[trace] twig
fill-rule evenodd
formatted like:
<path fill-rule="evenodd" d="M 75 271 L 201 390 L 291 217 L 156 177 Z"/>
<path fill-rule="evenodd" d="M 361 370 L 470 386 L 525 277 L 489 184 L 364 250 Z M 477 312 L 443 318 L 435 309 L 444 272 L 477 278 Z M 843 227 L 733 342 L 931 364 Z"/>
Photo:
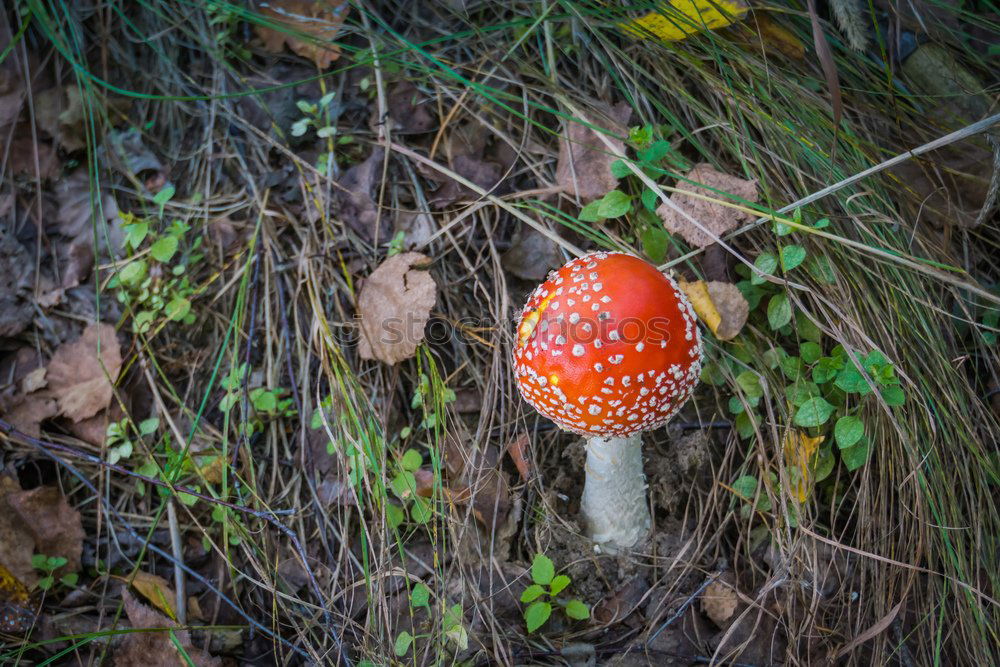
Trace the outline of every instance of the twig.
<path fill-rule="evenodd" d="M 167 503 L 168 524 L 170 529 L 171 547 L 174 558 L 175 606 L 177 622 L 183 625 L 187 624 L 185 582 L 183 568 L 183 553 L 181 539 L 174 498 L 168 498 Z"/>

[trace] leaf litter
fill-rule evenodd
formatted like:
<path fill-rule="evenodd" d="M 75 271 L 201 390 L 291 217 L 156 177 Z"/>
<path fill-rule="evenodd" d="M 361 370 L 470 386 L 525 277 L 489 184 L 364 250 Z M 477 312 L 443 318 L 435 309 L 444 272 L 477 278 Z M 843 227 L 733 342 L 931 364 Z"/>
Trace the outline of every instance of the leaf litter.
<path fill-rule="evenodd" d="M 604 106 L 603 113 L 589 120 L 610 135 L 614 153 L 605 145 L 600 133 L 577 120 L 565 120 L 565 135 L 561 138 L 555 178 L 556 183 L 565 193 L 577 198 L 584 204 L 602 197 L 616 188 L 618 180 L 612 173 L 612 165 L 625 151 L 625 144 L 617 137 L 627 135 L 627 125 L 632 112 L 631 107 L 625 103 L 619 103 L 612 107 Z"/>
<path fill-rule="evenodd" d="M 358 298 L 360 333 L 357 350 L 362 359 L 376 359 L 388 364 L 394 364 L 413 356 L 424 335 L 424 329 L 436 300 L 437 285 L 428 271 L 419 267 L 430 265 L 430 258 L 419 253 L 409 252 L 388 257 L 363 283 Z"/>
<path fill-rule="evenodd" d="M 746 180 L 720 172 L 708 164 L 700 163 L 685 174 L 685 180 L 679 180 L 676 187 L 680 192 L 671 193 L 670 200 L 685 213 L 706 227 L 712 235 L 699 228 L 674 208 L 664 203 L 657 208 L 657 213 L 670 233 L 679 235 L 693 248 L 703 248 L 715 242 L 713 235 L 719 238 L 742 223 L 754 220 L 750 214 L 724 205 L 718 201 L 746 206 L 737 199 L 755 203 L 758 199 L 758 189 L 756 180 Z M 735 197 L 727 197 L 719 192 L 731 194 Z M 688 192 L 701 196 L 695 197 L 684 193 Z M 701 197 L 706 197 L 717 201 L 707 201 Z"/>

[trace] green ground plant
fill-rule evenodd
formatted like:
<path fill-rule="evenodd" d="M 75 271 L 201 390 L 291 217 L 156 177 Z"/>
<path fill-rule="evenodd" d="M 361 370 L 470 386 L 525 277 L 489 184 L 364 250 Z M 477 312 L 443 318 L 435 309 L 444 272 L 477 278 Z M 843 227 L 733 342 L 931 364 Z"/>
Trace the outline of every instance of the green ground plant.
<path fill-rule="evenodd" d="M 554 608 L 559 608 L 570 620 L 584 620 L 590 617 L 590 608 L 577 598 L 566 599 L 562 594 L 572 583 L 570 577 L 564 574 L 556 575 L 553 561 L 542 553 L 535 555 L 531 567 L 531 575 L 532 583 L 521 594 L 520 601 L 528 606 L 522 611 L 528 632 L 535 632 L 549 620 Z"/>

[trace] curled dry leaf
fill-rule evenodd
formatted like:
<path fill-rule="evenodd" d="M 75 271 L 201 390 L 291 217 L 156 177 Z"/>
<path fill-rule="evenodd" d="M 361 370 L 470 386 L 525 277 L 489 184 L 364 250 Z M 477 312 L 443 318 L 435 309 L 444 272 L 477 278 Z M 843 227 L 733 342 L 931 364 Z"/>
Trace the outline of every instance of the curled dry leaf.
<path fill-rule="evenodd" d="M 717 580 L 709 584 L 701 594 L 701 607 L 703 612 L 720 628 L 726 627 L 739 605 L 739 597 L 732 584 L 725 581 Z"/>
<path fill-rule="evenodd" d="M 391 365 L 413 356 L 417 347 L 424 337 L 424 329 L 436 300 L 436 285 L 430 273 L 414 266 L 430 264 L 431 259 L 424 255 L 411 252 L 388 257 L 365 281 L 358 297 L 361 333 L 358 350 L 362 359 L 377 359 Z"/>
<path fill-rule="evenodd" d="M 514 463 L 522 480 L 527 482 L 532 476 L 532 471 L 533 467 L 530 457 L 529 449 L 530 439 L 527 433 L 522 433 L 516 438 L 508 443 L 506 450 Z"/>
<path fill-rule="evenodd" d="M 157 611 L 141 603 L 126 589 L 122 595 L 126 614 L 134 629 L 155 628 L 176 628 L 169 632 L 159 631 L 128 633 L 114 653 L 114 666 L 119 667 L 144 667 L 148 665 L 161 665 L 165 667 L 188 667 L 192 664 L 198 667 L 216 667 L 222 664 L 221 660 L 196 647 L 192 643 L 189 631 L 179 629 L 176 623 Z M 176 647 L 172 638 L 176 638 L 176 643 L 183 649 L 184 655 Z"/>
<path fill-rule="evenodd" d="M 680 286 L 691 302 L 700 320 L 721 340 L 730 340 L 740 333 L 749 315 L 749 304 L 736 286 L 730 283 L 717 281 L 707 282 L 700 280 L 691 282 L 680 281 Z"/>
<path fill-rule="evenodd" d="M 66 343 L 59 347 L 49 363 L 47 374 L 49 389 L 58 404 L 60 413 L 74 422 L 89 418 L 108 407 L 113 395 L 113 382 L 117 377 L 122 361 L 114 326 L 102 323 L 88 325 L 80 339 L 71 343 Z"/>
<path fill-rule="evenodd" d="M 340 47 L 332 42 L 337 36 L 350 8 L 347 0 L 270 0 L 260 4 L 260 13 L 268 20 L 278 24 L 278 29 L 256 24 L 255 31 L 262 41 L 265 49 L 273 53 L 280 53 L 285 46 L 298 55 L 311 60 L 322 70 L 340 57 Z"/>
<path fill-rule="evenodd" d="M 561 141 L 556 173 L 556 184 L 565 192 L 580 199 L 584 203 L 602 197 L 617 186 L 617 180 L 611 172 L 611 164 L 619 158 L 610 151 L 599 133 L 578 121 L 568 121 L 566 131 Z M 602 114 L 587 119 L 594 125 L 605 128 L 612 135 L 623 135 L 627 133 L 627 125 L 632 110 L 626 103 L 619 103 L 613 107 L 604 109 Z M 615 153 L 624 155 L 625 147 L 620 140 L 610 137 Z"/>
<path fill-rule="evenodd" d="M 702 163 L 697 165 L 686 174 L 686 178 L 701 185 L 695 185 L 686 181 L 679 181 L 676 189 L 728 203 L 740 203 L 718 192 L 728 193 L 748 202 L 758 201 L 757 181 L 742 179 L 719 172 L 710 165 Z M 710 231 L 717 238 L 735 228 L 742 222 L 748 222 L 753 219 L 751 215 L 713 201 L 709 201 L 680 192 L 674 192 L 670 198 L 671 202 Z M 672 207 L 664 203 L 658 207 L 657 212 L 669 233 L 681 235 L 687 243 L 696 248 L 702 248 L 715 242 L 713 236 L 705 232 Z"/>

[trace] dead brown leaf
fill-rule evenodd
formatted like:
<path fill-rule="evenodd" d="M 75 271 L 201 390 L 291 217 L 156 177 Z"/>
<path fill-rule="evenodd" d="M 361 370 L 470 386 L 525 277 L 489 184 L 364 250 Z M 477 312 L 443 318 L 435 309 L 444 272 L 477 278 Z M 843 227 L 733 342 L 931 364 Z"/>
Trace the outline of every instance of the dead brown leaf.
<path fill-rule="evenodd" d="M 56 573 L 75 572 L 79 570 L 84 536 L 80 513 L 70 506 L 57 487 L 45 486 L 24 491 L 14 482 L 12 487 L 9 482 L 3 502 L 7 507 L 0 513 L 14 519 L 14 526 L 32 539 L 33 552 L 67 559 L 67 564 Z M 8 569 L 15 573 L 15 566 L 7 562 Z M 17 563 L 17 568 L 23 571 L 23 563 Z M 29 568 L 31 553 L 28 558 Z"/>
<path fill-rule="evenodd" d="M 280 53 L 285 46 L 298 55 L 311 60 L 322 70 L 340 57 L 340 47 L 332 42 L 337 36 L 351 6 L 344 0 L 270 0 L 260 6 L 261 15 L 279 25 L 278 29 L 256 24 L 255 31 L 262 41 L 265 49 L 272 53 Z M 297 37 L 296 33 L 303 34 L 308 37 Z"/>
<path fill-rule="evenodd" d="M 31 394 L 20 394 L 0 401 L 0 412 L 4 419 L 20 431 L 31 437 L 37 438 L 41 436 L 40 425 L 43 421 L 58 416 L 59 412 L 58 404 L 48 391 L 41 391 Z"/>
<path fill-rule="evenodd" d="M 578 198 L 584 203 L 602 197 L 617 186 L 617 179 L 611 174 L 611 164 L 618 158 L 605 144 L 600 134 L 578 121 L 568 121 L 566 132 L 561 141 L 556 173 L 556 183 L 567 193 Z M 626 103 L 620 103 L 612 107 L 605 107 L 600 115 L 588 119 L 593 125 L 605 128 L 613 135 L 623 135 L 627 133 L 627 126 L 632 110 Z M 620 140 L 610 137 L 615 154 L 624 154 L 625 146 Z"/>
<path fill-rule="evenodd" d="M 709 295 L 721 316 L 721 322 L 714 332 L 720 340 L 730 340 L 740 333 L 747 320 L 749 313 L 749 305 L 745 298 L 738 288 L 732 283 L 717 281 L 712 281 L 707 284 Z"/>
<path fill-rule="evenodd" d="M 686 181 L 677 182 L 677 189 L 729 203 L 739 203 L 714 191 L 726 192 L 749 202 L 758 201 L 757 182 L 745 180 L 719 172 L 708 164 L 700 163 L 687 173 L 686 178 L 701 185 L 694 185 Z M 742 222 L 748 222 L 753 219 L 749 214 L 712 201 L 708 201 L 682 193 L 673 193 L 670 198 L 672 202 L 718 237 L 735 228 Z M 715 242 L 713 238 L 667 204 L 661 204 L 657 211 L 668 232 L 682 236 L 691 247 L 702 248 Z"/>
<path fill-rule="evenodd" d="M 58 348 L 49 363 L 47 375 L 50 390 L 58 403 L 60 414 L 75 422 L 92 417 L 109 405 L 113 396 L 113 384 L 120 370 L 122 361 L 119 346 L 113 325 L 100 323 L 88 325 L 79 340 L 69 343 L 65 343 Z"/>
<path fill-rule="evenodd" d="M 61 165 L 54 146 L 46 141 L 37 141 L 30 135 L 30 130 L 22 124 L 16 129 L 8 151 L 6 146 L 0 145 L 0 149 L 5 154 L 9 154 L 8 169 L 15 174 L 22 174 L 30 178 L 38 177 L 43 180 L 51 179 L 58 175 Z"/>
<path fill-rule="evenodd" d="M 28 587 L 34 586 L 37 581 L 37 576 L 31 562 L 31 558 L 34 552 L 34 540 L 28 533 L 19 517 L 11 511 L 7 498 L 11 493 L 21 492 L 20 486 L 16 480 L 5 474 L 0 474 L 0 562 L 16 580 Z"/>
<path fill-rule="evenodd" d="M 101 193 L 100 201 L 92 200 L 90 180 L 86 169 L 80 169 L 56 183 L 55 192 L 59 206 L 55 231 L 69 239 L 69 243 L 61 245 L 62 287 L 66 289 L 76 286 L 86 279 L 93 265 L 95 242 L 100 255 L 109 256 L 122 248 L 124 237 L 119 225 L 118 208 L 114 199 L 109 193 Z"/>
<path fill-rule="evenodd" d="M 70 422 L 64 425 L 75 437 L 96 447 L 101 447 L 106 439 L 108 425 L 112 422 L 117 422 L 124 418 L 125 414 L 118 402 L 112 402 L 106 410 L 102 410 L 92 417 L 76 422 Z"/>
<path fill-rule="evenodd" d="M 433 129 L 438 124 L 430 109 L 430 105 L 423 103 L 420 98 L 422 94 L 413 83 L 407 80 L 399 82 L 392 86 L 387 96 L 387 103 L 389 114 L 393 122 L 393 131 L 407 134 L 424 133 Z"/>
<path fill-rule="evenodd" d="M 615 591 L 604 598 L 593 610 L 593 618 L 599 622 L 608 625 L 622 621 L 630 614 L 635 611 L 644 597 L 649 591 L 649 581 L 645 576 L 640 574 L 632 578 Z"/>
<path fill-rule="evenodd" d="M 699 319 L 721 340 L 730 340 L 739 334 L 746 322 L 749 312 L 749 304 L 734 284 L 718 281 L 706 282 L 701 280 L 689 282 L 682 281 L 678 283 L 691 302 Z"/>
<path fill-rule="evenodd" d="M 507 445 L 507 452 L 514 463 L 523 482 L 528 481 L 532 476 L 533 467 L 528 448 L 530 443 L 530 439 L 527 433 L 522 433 Z"/>
<path fill-rule="evenodd" d="M 448 473 L 448 485 L 445 489 L 446 497 L 452 502 L 462 505 L 471 505 L 475 518 L 488 530 L 499 530 L 505 526 L 511 509 L 511 492 L 507 474 L 499 468 L 501 453 L 496 444 L 489 444 L 480 448 L 473 445 L 471 435 L 460 420 L 456 428 L 449 432 L 445 439 L 444 465 Z"/>
<path fill-rule="evenodd" d="M 347 169 L 339 181 L 338 196 L 340 203 L 339 217 L 364 240 L 370 243 L 376 240 L 387 240 L 383 231 L 385 219 L 376 231 L 376 222 L 378 218 L 377 204 L 372 195 L 376 183 L 380 181 L 383 167 L 384 150 L 376 147 L 365 160 Z"/>
<path fill-rule="evenodd" d="M 403 248 L 407 250 L 412 250 L 424 246 L 432 237 L 437 230 L 434 218 L 428 213 L 404 213 L 399 216 L 396 223 L 394 233 L 404 233 Z"/>
<path fill-rule="evenodd" d="M 114 653 L 114 666 L 119 667 L 145 667 L 150 664 L 166 667 L 188 667 L 188 658 L 197 667 L 217 667 L 222 664 L 221 660 L 194 646 L 188 630 L 173 629 L 169 631 L 156 631 L 145 633 L 134 632 L 128 634 Z M 126 613 L 131 624 L 135 629 L 154 628 L 179 628 L 176 623 L 157 611 L 141 603 L 126 589 L 122 595 Z M 177 643 L 183 648 L 187 658 L 183 657 L 171 640 L 171 634 L 177 639 Z"/>
<path fill-rule="evenodd" d="M 32 320 L 33 310 L 31 301 L 34 278 L 34 261 L 28 252 L 12 235 L 0 229 L 0 338 L 16 336 L 24 330 Z"/>
<path fill-rule="evenodd" d="M 449 167 L 456 173 L 485 191 L 494 195 L 503 194 L 509 187 L 502 180 L 517 158 L 506 143 L 495 139 L 487 128 L 477 122 L 467 122 L 454 125 L 442 143 Z M 479 193 L 446 175 L 421 163 L 417 168 L 422 175 L 440 186 L 428 199 L 428 203 L 436 209 L 443 209 L 456 202 L 477 200 L 482 197 Z"/>
<path fill-rule="evenodd" d="M 504 254 L 501 259 L 502 266 L 508 271 L 520 278 L 533 281 L 542 281 L 550 270 L 559 266 L 563 263 L 562 258 L 558 245 L 548 237 L 528 226 L 522 224 L 517 230 L 511 242 L 511 246 Z"/>
<path fill-rule="evenodd" d="M 35 99 L 35 106 L 37 123 L 52 139 L 57 141 L 69 153 L 86 147 L 86 137 L 83 123 L 85 110 L 81 93 L 77 85 L 67 85 L 50 88 L 39 93 Z"/>
<path fill-rule="evenodd" d="M 739 604 L 739 597 L 732 584 L 726 581 L 716 580 L 709 584 L 701 594 L 701 609 L 719 628 L 724 628 L 728 625 L 728 621 L 733 617 Z"/>
<path fill-rule="evenodd" d="M 172 620 L 177 620 L 176 606 L 176 594 L 167 580 L 160 576 L 142 571 L 137 571 L 132 579 L 131 584 L 142 596 Z"/>
<path fill-rule="evenodd" d="M 361 336 L 358 346 L 359 355 L 364 359 L 376 359 L 392 365 L 414 355 L 418 344 L 424 339 L 424 329 L 436 300 L 436 284 L 428 271 L 419 269 L 413 266 L 429 264 L 431 260 L 423 254 L 410 252 L 389 257 L 365 280 L 358 298 L 358 309 L 360 316 Z"/>

